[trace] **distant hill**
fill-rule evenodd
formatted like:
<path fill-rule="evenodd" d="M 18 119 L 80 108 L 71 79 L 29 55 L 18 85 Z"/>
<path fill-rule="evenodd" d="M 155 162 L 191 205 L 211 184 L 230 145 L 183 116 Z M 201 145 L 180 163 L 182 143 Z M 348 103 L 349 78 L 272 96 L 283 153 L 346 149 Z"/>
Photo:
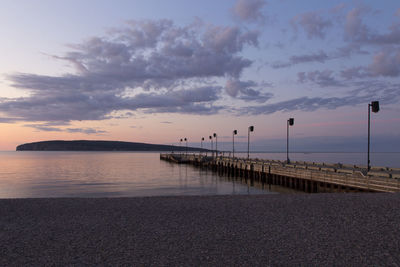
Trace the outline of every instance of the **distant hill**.
<path fill-rule="evenodd" d="M 96 141 L 84 140 L 66 141 L 56 140 L 54 141 L 45 141 L 29 143 L 24 144 L 17 146 L 16 150 L 19 151 L 186 151 L 186 146 L 176 146 L 168 145 L 152 144 L 131 142 L 113 141 Z M 188 147 L 187 150 L 190 151 L 206 151 L 206 149 L 202 149 L 193 147 Z"/>

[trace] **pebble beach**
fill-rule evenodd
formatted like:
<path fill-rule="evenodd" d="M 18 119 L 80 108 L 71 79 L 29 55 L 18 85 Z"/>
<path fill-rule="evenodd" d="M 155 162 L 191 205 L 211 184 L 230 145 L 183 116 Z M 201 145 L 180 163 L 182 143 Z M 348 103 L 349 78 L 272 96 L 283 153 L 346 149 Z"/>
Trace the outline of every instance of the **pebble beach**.
<path fill-rule="evenodd" d="M 325 194 L 197 196 L 118 198 L 84 198 L 0 199 L 0 266 L 89 265 L 142 265 L 146 266 L 209 265 L 287 266 L 291 265 L 314 266 L 400 266 L 400 194 L 354 193 Z"/>

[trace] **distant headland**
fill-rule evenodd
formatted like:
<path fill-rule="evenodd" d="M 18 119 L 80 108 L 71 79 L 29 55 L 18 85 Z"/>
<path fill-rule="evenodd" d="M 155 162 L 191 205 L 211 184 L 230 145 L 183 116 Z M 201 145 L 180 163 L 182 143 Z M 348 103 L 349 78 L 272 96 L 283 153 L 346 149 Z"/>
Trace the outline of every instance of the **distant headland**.
<path fill-rule="evenodd" d="M 58 140 L 52 141 L 45 141 L 29 143 L 23 144 L 16 147 L 16 151 L 186 151 L 186 146 L 178 146 L 168 145 L 154 144 L 140 143 L 134 142 L 112 141 L 79 140 L 68 141 Z M 197 148 L 193 147 L 187 147 L 187 151 L 206 151 L 206 149 Z"/>

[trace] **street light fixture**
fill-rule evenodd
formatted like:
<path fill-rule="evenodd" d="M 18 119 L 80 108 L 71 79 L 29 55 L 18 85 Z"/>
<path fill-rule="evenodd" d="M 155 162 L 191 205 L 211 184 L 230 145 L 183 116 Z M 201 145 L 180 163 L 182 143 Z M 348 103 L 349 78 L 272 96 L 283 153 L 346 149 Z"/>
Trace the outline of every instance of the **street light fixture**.
<path fill-rule="evenodd" d="M 248 157 L 247 157 L 249 160 L 249 151 L 250 137 L 250 132 L 253 132 L 254 130 L 254 126 L 249 126 L 248 129 Z"/>
<path fill-rule="evenodd" d="M 233 159 L 234 157 L 234 151 L 235 153 L 234 146 L 234 136 L 237 135 L 237 130 L 233 130 L 233 136 L 232 134 L 233 138 L 233 144 L 232 142 L 233 146 Z"/>
<path fill-rule="evenodd" d="M 216 152 L 216 157 L 218 157 L 218 153 L 217 144 L 217 134 L 215 133 L 213 133 L 213 137 L 215 137 L 216 141 L 216 147 L 215 152 L 216 150 L 215 154 Z"/>
<path fill-rule="evenodd" d="M 371 167 L 370 164 L 370 112 L 372 108 L 372 112 L 377 113 L 378 113 L 380 109 L 379 105 L 379 101 L 373 101 L 369 104 L 368 105 L 368 162 L 367 167 L 369 172 Z"/>
<path fill-rule="evenodd" d="M 290 163 L 289 156 L 289 126 L 293 126 L 294 124 L 294 118 L 289 118 L 287 121 L 287 163 Z"/>
<path fill-rule="evenodd" d="M 209 138 L 211 142 L 211 145 L 212 157 L 214 157 L 214 155 L 213 152 L 214 154 L 213 149 L 213 142 L 212 137 L 210 134 Z"/>

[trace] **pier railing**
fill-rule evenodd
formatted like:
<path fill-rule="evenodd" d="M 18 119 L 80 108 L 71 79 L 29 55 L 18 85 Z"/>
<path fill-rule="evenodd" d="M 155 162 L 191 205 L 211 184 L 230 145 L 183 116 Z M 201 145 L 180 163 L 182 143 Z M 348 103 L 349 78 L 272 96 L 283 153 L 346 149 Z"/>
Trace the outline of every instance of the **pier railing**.
<path fill-rule="evenodd" d="M 289 184 L 293 187 L 303 186 L 307 184 L 317 188 L 323 188 L 325 192 L 326 187 L 358 190 L 362 191 L 383 192 L 400 192 L 400 169 L 379 167 L 373 167 L 368 173 L 363 166 L 359 166 L 342 164 L 333 164 L 302 162 L 296 162 L 289 164 L 283 161 L 275 160 L 268 160 L 250 159 L 226 157 L 208 157 L 203 155 L 189 154 L 161 154 L 159 158 L 178 163 L 187 163 L 197 165 L 210 167 L 219 171 L 234 173 L 248 177 L 263 177 L 267 181 L 284 180 L 283 184 Z"/>

